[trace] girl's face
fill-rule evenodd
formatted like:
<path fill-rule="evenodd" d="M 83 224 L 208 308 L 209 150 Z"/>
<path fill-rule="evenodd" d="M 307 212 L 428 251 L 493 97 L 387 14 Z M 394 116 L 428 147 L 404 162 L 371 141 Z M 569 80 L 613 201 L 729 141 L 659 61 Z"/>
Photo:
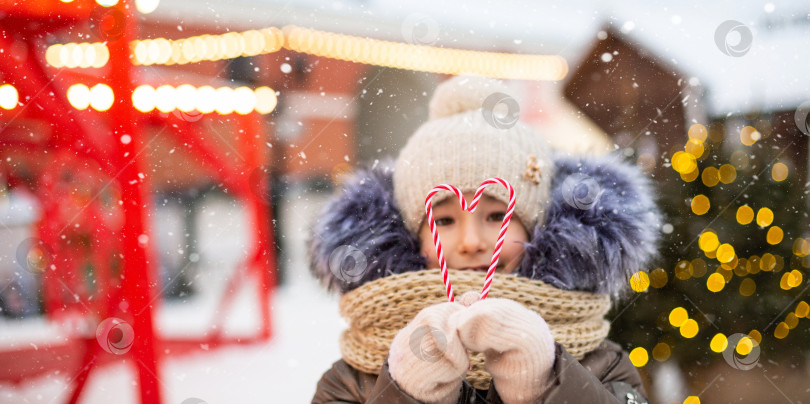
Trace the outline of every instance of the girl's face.
<path fill-rule="evenodd" d="M 448 268 L 478 270 L 486 272 L 489 268 L 497 239 L 507 207 L 505 203 L 484 194 L 480 200 L 474 213 L 465 212 L 454 197 L 447 198 L 433 206 L 433 213 Z M 525 227 L 513 216 L 506 233 L 496 272 L 510 273 L 519 266 L 524 252 L 523 242 L 528 242 L 528 233 Z M 420 229 L 419 234 L 421 254 L 427 258 L 429 268 L 440 268 L 429 225 L 425 219 Z M 467 201 L 472 201 L 474 192 L 464 192 Z"/>

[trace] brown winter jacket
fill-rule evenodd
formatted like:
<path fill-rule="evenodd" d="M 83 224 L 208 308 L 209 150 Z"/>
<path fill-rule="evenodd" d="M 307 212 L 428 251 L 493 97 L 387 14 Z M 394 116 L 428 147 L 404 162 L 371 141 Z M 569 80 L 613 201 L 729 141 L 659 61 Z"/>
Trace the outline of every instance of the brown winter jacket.
<path fill-rule="evenodd" d="M 552 373 L 553 383 L 536 403 L 606 403 L 639 404 L 646 403 L 646 398 L 639 373 L 619 345 L 606 339 L 597 349 L 585 355 L 579 362 L 560 345 L 556 343 L 556 358 Z M 359 371 L 351 367 L 344 360 L 338 360 L 322 377 L 312 400 L 312 404 L 331 403 L 364 403 L 397 404 L 404 403 L 413 404 L 419 402 L 403 391 L 391 378 L 386 361 L 379 376 Z M 458 403 L 502 403 L 493 383 L 488 391 L 476 390 L 467 383 L 463 383 Z"/>

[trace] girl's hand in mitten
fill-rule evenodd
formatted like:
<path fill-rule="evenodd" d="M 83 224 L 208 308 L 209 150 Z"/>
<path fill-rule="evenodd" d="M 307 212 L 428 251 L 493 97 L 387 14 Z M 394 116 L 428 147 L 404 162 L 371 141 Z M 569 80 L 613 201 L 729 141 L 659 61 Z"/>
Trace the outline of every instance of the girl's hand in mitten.
<path fill-rule="evenodd" d="M 458 398 L 463 378 L 469 367 L 469 360 L 467 352 L 459 340 L 455 324 L 455 316 L 466 308 L 460 304 L 453 301 L 430 306 L 424 309 L 404 328 L 395 336 L 389 351 L 388 363 L 391 376 L 401 388 L 417 400 L 429 403 L 455 403 Z"/>
<path fill-rule="evenodd" d="M 503 402 L 507 404 L 530 403 L 536 401 L 546 388 L 555 359 L 555 349 L 553 337 L 545 320 L 537 313 L 512 300 L 500 298 L 488 298 L 473 303 L 466 309 L 456 316 L 459 337 L 466 348 L 478 352 L 484 353 L 486 358 L 486 367 L 492 376 L 495 387 Z"/>

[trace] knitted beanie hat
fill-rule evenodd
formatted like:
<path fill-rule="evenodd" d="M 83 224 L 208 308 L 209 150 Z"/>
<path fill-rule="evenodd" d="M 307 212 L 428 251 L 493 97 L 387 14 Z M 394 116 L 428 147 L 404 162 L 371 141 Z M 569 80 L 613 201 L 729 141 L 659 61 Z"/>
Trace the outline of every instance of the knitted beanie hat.
<path fill-rule="evenodd" d="M 433 187 L 444 183 L 456 186 L 463 192 L 475 191 L 482 182 L 491 177 L 501 177 L 514 186 L 516 199 L 515 216 L 529 231 L 543 219 L 543 213 L 550 202 L 549 191 L 553 166 L 549 148 L 541 136 L 517 119 L 518 106 L 502 82 L 482 77 L 457 76 L 437 86 L 429 106 L 429 119 L 410 138 L 397 159 L 393 176 L 394 196 L 408 231 L 415 236 L 426 217 L 424 204 L 426 196 Z M 483 193 L 508 204 L 509 198 L 507 190 L 501 185 L 489 185 Z M 434 196 L 434 204 L 451 195 L 448 191 Z"/>

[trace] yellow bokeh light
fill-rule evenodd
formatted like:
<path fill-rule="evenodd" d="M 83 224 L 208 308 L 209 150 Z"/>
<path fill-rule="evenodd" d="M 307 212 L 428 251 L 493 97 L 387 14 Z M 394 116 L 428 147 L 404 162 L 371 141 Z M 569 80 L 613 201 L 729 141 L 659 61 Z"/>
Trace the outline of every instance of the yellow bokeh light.
<path fill-rule="evenodd" d="M 754 213 L 752 208 L 746 205 L 743 205 L 738 208 L 736 215 L 736 219 L 740 224 L 745 225 L 750 224 L 754 217 Z"/>
<path fill-rule="evenodd" d="M 707 288 L 712 292 L 718 292 L 722 290 L 726 284 L 726 280 L 722 274 L 715 272 L 710 275 L 707 279 Z"/>
<path fill-rule="evenodd" d="M 780 322 L 777 326 L 774 331 L 774 335 L 777 339 L 781 339 L 785 338 L 788 334 L 789 330 L 789 328 L 785 322 Z"/>
<path fill-rule="evenodd" d="M 692 267 L 690 262 L 686 260 L 680 260 L 676 265 L 674 269 L 675 277 L 681 280 L 685 280 L 689 279 L 692 275 Z"/>
<path fill-rule="evenodd" d="M 782 241 L 783 237 L 783 233 L 782 229 L 778 226 L 773 226 L 769 228 L 766 237 L 766 239 L 769 244 L 774 245 L 778 244 Z"/>
<path fill-rule="evenodd" d="M 213 112 L 216 107 L 217 103 L 217 95 L 216 91 L 213 87 L 209 86 L 203 86 L 197 89 L 196 106 L 197 111 L 204 113 L 209 113 Z"/>
<path fill-rule="evenodd" d="M 697 178 L 699 174 L 699 170 L 696 165 L 695 167 L 691 172 L 685 173 L 680 173 L 680 175 L 681 179 L 685 182 L 691 182 L 697 179 Z"/>
<path fill-rule="evenodd" d="M 719 181 L 718 170 L 714 167 L 705 167 L 701 175 L 701 179 L 704 184 L 709 187 L 715 186 Z"/>
<path fill-rule="evenodd" d="M 234 90 L 234 95 L 235 103 L 234 110 L 239 114 L 245 115 L 253 111 L 256 105 L 257 101 L 255 93 L 250 89 L 246 87 L 239 87 Z"/>
<path fill-rule="evenodd" d="M 727 337 L 721 333 L 717 333 L 712 339 L 710 343 L 710 349 L 715 352 L 718 353 L 724 352 L 728 345 Z"/>
<path fill-rule="evenodd" d="M 738 354 L 744 356 L 749 355 L 753 349 L 754 345 L 753 341 L 750 337 L 746 336 L 740 339 L 737 343 L 735 349 Z"/>
<path fill-rule="evenodd" d="M 704 147 L 702 141 L 695 139 L 689 139 L 686 144 L 684 148 L 685 152 L 690 154 L 694 156 L 695 158 L 699 158 L 703 155 L 704 151 Z"/>
<path fill-rule="evenodd" d="M 83 110 L 88 108 L 90 104 L 90 89 L 86 85 L 82 84 L 73 84 L 67 91 L 67 97 L 70 104 L 75 108 L 79 110 Z"/>
<path fill-rule="evenodd" d="M 810 313 L 810 305 L 808 305 L 808 303 L 804 301 L 800 301 L 797 305 L 796 309 L 793 311 L 795 312 L 797 317 L 802 318 L 807 318 Z"/>
<path fill-rule="evenodd" d="M 787 279 L 787 284 L 791 287 L 797 287 L 801 284 L 803 280 L 803 276 L 801 272 L 797 270 L 792 270 L 792 271 L 785 274 L 789 274 L 789 275 Z"/>
<path fill-rule="evenodd" d="M 701 402 L 698 396 L 689 396 L 684 400 L 683 404 L 700 404 Z"/>
<path fill-rule="evenodd" d="M 810 254 L 810 240 L 803 238 L 798 238 L 794 240 L 793 249 L 793 254 L 799 257 L 804 257 Z"/>
<path fill-rule="evenodd" d="M 696 278 L 699 278 L 706 274 L 707 269 L 707 265 L 705 261 L 700 258 L 693 259 L 690 265 L 692 276 Z"/>
<path fill-rule="evenodd" d="M 143 14 L 148 14 L 156 10 L 159 4 L 159 0 L 135 0 L 135 4 L 138 11 Z"/>
<path fill-rule="evenodd" d="M 681 327 L 688 319 L 688 314 L 686 310 L 682 307 L 676 307 L 670 312 L 669 317 L 669 323 L 675 327 Z"/>
<path fill-rule="evenodd" d="M 764 253 L 759 261 L 759 266 L 761 270 L 766 271 L 770 271 L 774 270 L 777 266 L 777 262 L 775 256 L 769 253 Z"/>
<path fill-rule="evenodd" d="M 795 313 L 790 312 L 792 313 L 788 313 L 784 321 L 786 324 L 790 329 L 794 329 L 798 324 L 798 318 L 795 314 Z"/>
<path fill-rule="evenodd" d="M 734 249 L 731 245 L 727 243 L 722 243 L 717 249 L 717 260 L 722 263 L 728 263 L 732 261 L 736 257 Z"/>
<path fill-rule="evenodd" d="M 99 111 L 106 111 L 110 109 L 114 102 L 114 94 L 112 89 L 107 85 L 102 83 L 94 86 L 90 91 L 90 106 Z"/>
<path fill-rule="evenodd" d="M 756 217 L 756 221 L 758 225 L 762 227 L 766 227 L 770 225 L 773 221 L 774 217 L 772 210 L 766 207 L 759 209 Z"/>
<path fill-rule="evenodd" d="M 156 108 L 160 111 L 166 113 L 170 112 L 177 107 L 177 99 L 175 90 L 172 86 L 166 85 L 160 85 L 155 91 Z"/>
<path fill-rule="evenodd" d="M 688 131 L 688 138 L 696 140 L 701 143 L 705 142 L 708 135 L 707 129 L 704 125 L 697 123 L 691 125 Z"/>
<path fill-rule="evenodd" d="M 697 323 L 694 319 L 687 319 L 680 328 L 681 335 L 685 338 L 692 338 L 697 335 L 699 331 L 699 327 Z"/>
<path fill-rule="evenodd" d="M 691 208 L 694 214 L 698 215 L 702 215 L 708 212 L 710 207 L 710 203 L 709 199 L 704 195 L 700 194 L 692 198 L 691 204 Z"/>
<path fill-rule="evenodd" d="M 694 156 L 693 155 L 682 151 L 678 151 L 673 155 L 672 160 L 672 166 L 674 170 L 682 174 L 690 173 L 697 169 L 697 164 Z"/>
<path fill-rule="evenodd" d="M 215 111 L 220 114 L 224 115 L 232 113 L 234 110 L 235 105 L 234 92 L 232 88 L 226 87 L 221 87 L 216 90 L 216 97 L 217 101 Z"/>
<path fill-rule="evenodd" d="M 0 85 L 0 107 L 6 110 L 10 110 L 14 108 L 18 105 L 19 99 L 18 90 L 17 92 L 16 88 L 9 84 Z"/>
<path fill-rule="evenodd" d="M 668 281 L 668 276 L 666 272 L 663 268 L 657 268 L 649 273 L 651 287 L 652 286 L 656 288 L 661 288 L 665 286 Z"/>
<path fill-rule="evenodd" d="M 756 282 L 749 278 L 742 279 L 739 289 L 739 293 L 743 296 L 748 297 L 752 295 L 756 292 Z"/>
<path fill-rule="evenodd" d="M 728 184 L 732 182 L 736 179 L 736 169 L 732 165 L 728 164 L 723 164 L 718 170 L 718 175 L 719 181 L 725 184 Z"/>
<path fill-rule="evenodd" d="M 699 247 L 704 251 L 713 251 L 717 249 L 720 243 L 717 236 L 714 232 L 708 231 L 701 234 L 699 238 Z"/>
<path fill-rule="evenodd" d="M 756 346 L 762 343 L 762 338 L 761 333 L 757 330 L 755 329 L 748 333 L 748 335 L 754 342 Z"/>
<path fill-rule="evenodd" d="M 772 172 L 771 172 L 773 180 L 777 181 L 777 182 L 785 180 L 787 178 L 789 170 L 787 166 L 783 163 L 780 162 L 775 164 L 772 168 Z"/>
<path fill-rule="evenodd" d="M 70 62 L 65 64 L 69 67 L 78 67 L 82 65 L 84 57 L 84 53 L 83 50 L 79 44 L 71 43 L 69 47 Z"/>
<path fill-rule="evenodd" d="M 177 87 L 175 91 L 177 109 L 183 112 L 189 112 L 195 109 L 196 102 L 195 98 L 197 93 L 195 88 L 188 84 L 184 84 Z"/>
<path fill-rule="evenodd" d="M 629 358 L 635 367 L 642 367 L 646 365 L 649 359 L 648 355 L 647 350 L 642 347 L 635 347 L 629 354 Z"/>
<path fill-rule="evenodd" d="M 99 68 L 105 66 L 109 60 L 109 50 L 105 44 L 99 43 L 94 43 L 93 46 L 95 50 L 96 57 L 92 66 L 95 68 Z"/>
<path fill-rule="evenodd" d="M 761 139 L 761 134 L 754 127 L 750 126 L 746 126 L 741 130 L 740 135 L 740 139 L 741 143 L 747 146 L 751 146 L 757 141 Z"/>
<path fill-rule="evenodd" d="M 273 111 L 277 104 L 277 97 L 275 91 L 274 91 L 268 87 L 259 87 L 254 91 L 256 96 L 256 111 L 262 114 L 267 114 Z"/>
<path fill-rule="evenodd" d="M 666 343 L 660 342 L 656 344 L 652 351 L 652 355 L 655 360 L 659 362 L 664 362 L 670 357 L 671 353 L 671 347 Z"/>
<path fill-rule="evenodd" d="M 94 63 L 95 57 L 95 49 L 91 47 L 91 45 L 86 43 L 82 43 L 78 45 L 81 54 L 80 61 L 78 67 L 85 68 L 90 67 Z"/>
<path fill-rule="evenodd" d="M 155 92 L 154 88 L 148 85 L 142 85 L 135 88 L 132 95 L 132 101 L 134 108 L 141 112 L 146 113 L 152 111 L 155 107 Z"/>
<path fill-rule="evenodd" d="M 61 48 L 64 46 L 61 44 L 56 44 L 48 47 L 45 54 L 45 58 L 47 63 L 52 66 L 58 68 L 63 66 L 62 60 L 60 56 Z"/>

